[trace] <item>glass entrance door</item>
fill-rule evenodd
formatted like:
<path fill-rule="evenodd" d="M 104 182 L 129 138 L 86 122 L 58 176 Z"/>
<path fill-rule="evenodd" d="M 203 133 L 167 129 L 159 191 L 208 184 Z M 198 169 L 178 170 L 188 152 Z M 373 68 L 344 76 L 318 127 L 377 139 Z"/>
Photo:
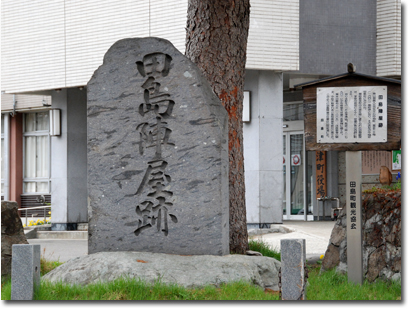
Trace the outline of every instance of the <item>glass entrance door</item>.
<path fill-rule="evenodd" d="M 307 197 L 306 186 L 305 164 L 307 163 L 304 144 L 304 136 L 302 131 L 295 131 L 291 132 L 284 132 L 283 139 L 283 170 L 284 184 L 283 207 L 283 220 L 313 220 L 312 216 L 308 215 L 307 205 L 306 201 Z M 307 210 L 307 216 L 304 215 Z"/>

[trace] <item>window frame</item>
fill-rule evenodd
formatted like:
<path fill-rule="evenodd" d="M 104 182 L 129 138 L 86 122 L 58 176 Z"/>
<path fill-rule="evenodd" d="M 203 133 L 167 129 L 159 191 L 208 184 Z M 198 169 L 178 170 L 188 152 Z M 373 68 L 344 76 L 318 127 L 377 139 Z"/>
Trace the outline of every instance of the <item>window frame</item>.
<path fill-rule="evenodd" d="M 48 118 L 48 130 L 42 130 L 36 131 L 26 132 L 26 115 L 34 113 L 36 114 L 41 113 L 49 113 L 49 111 L 36 111 L 32 112 L 23 114 L 23 173 L 23 183 L 22 194 L 26 195 L 51 194 L 51 146 L 50 123 L 50 118 Z M 47 177 L 41 177 L 29 178 L 25 176 L 26 170 L 26 137 L 38 137 L 40 136 L 47 136 L 47 143 L 48 151 L 47 158 L 48 156 L 47 165 L 47 169 L 48 173 Z M 39 182 L 43 183 L 47 183 L 47 191 L 35 192 L 26 192 L 26 183 L 39 183 Z M 37 114 L 36 116 L 36 122 L 37 120 Z"/>

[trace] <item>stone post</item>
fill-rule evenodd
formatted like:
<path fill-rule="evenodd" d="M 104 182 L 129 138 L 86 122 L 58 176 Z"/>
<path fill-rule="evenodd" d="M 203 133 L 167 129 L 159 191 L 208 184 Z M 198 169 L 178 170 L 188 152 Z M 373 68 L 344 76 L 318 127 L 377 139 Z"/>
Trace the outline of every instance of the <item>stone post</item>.
<path fill-rule="evenodd" d="M 282 300 L 306 300 L 306 290 L 305 292 L 306 280 L 305 270 L 306 264 L 306 250 L 305 239 L 281 239 L 281 294 Z"/>
<path fill-rule="evenodd" d="M 20 244 L 12 245 L 12 266 L 11 277 L 12 281 L 11 292 L 11 300 L 33 300 L 34 294 L 39 289 L 40 283 L 40 245 Z"/>

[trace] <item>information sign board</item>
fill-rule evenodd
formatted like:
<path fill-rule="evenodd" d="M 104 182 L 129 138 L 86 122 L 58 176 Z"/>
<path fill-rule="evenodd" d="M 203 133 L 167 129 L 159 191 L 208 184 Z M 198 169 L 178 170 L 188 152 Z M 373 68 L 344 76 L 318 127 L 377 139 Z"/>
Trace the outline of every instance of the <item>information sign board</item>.
<path fill-rule="evenodd" d="M 317 143 L 383 143 L 387 142 L 387 86 L 362 86 L 358 87 L 325 87 L 317 88 L 317 132 Z"/>

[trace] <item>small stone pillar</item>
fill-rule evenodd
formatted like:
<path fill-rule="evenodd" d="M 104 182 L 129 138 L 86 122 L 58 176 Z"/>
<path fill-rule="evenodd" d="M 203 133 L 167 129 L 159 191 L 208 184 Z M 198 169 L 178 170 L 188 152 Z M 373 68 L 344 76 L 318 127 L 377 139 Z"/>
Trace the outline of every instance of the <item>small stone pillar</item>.
<path fill-rule="evenodd" d="M 281 239 L 281 292 L 282 300 L 306 300 L 306 293 L 305 289 L 306 283 L 305 269 L 306 265 L 306 250 L 305 239 Z"/>
<path fill-rule="evenodd" d="M 11 300 L 33 300 L 34 294 L 39 289 L 40 283 L 40 245 L 20 244 L 12 245 L 12 266 L 11 277 L 12 281 L 11 292 Z"/>

